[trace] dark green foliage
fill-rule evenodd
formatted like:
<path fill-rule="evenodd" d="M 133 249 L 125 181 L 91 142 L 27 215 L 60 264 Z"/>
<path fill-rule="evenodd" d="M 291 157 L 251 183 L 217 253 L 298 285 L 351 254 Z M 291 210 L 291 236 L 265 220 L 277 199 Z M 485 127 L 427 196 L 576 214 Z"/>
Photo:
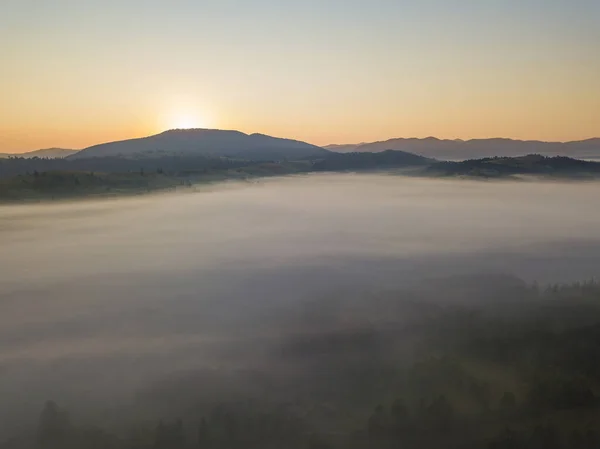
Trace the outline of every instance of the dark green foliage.
<path fill-rule="evenodd" d="M 103 173 L 134 173 L 143 174 L 149 172 L 167 173 L 174 175 L 184 172 L 196 172 L 208 170 L 224 170 L 252 165 L 252 161 L 223 158 L 214 158 L 202 156 L 158 156 L 160 157 L 133 158 L 109 157 L 82 159 L 67 159 L 19 158 L 15 157 L 6 159 L 0 159 L 0 179 L 22 174 L 24 175 L 33 172 L 36 177 L 43 172 L 88 172 L 93 176 L 94 172 Z"/>
<path fill-rule="evenodd" d="M 104 428 L 91 421 L 84 424 L 53 402 L 46 403 L 30 440 L 11 439 L 2 447 L 8 449 L 192 449 L 386 449 L 399 448 L 514 449 L 595 449 L 599 448 L 600 406 L 597 395 L 600 390 L 600 286 L 596 281 L 544 288 L 516 284 L 502 292 L 509 300 L 485 294 L 490 278 L 477 291 L 453 280 L 445 283 L 443 307 L 414 292 L 404 292 L 384 302 L 370 298 L 324 303 L 320 317 L 310 303 L 300 308 L 312 331 L 290 336 L 276 348 L 273 365 L 263 372 L 242 373 L 230 383 L 220 383 L 221 371 L 193 382 L 177 381 L 176 391 L 190 400 L 184 403 L 170 390 L 157 401 L 175 405 L 163 414 L 157 411 L 149 422 L 135 422 Z M 221 391 L 224 396 L 233 388 L 232 398 L 196 399 L 194 391 Z M 340 315 L 351 322 L 361 318 L 370 324 L 338 328 L 333 324 Z M 453 288 L 487 299 L 482 304 L 453 296 Z M 157 407 L 157 402 L 145 403 L 143 409 Z M 384 326 L 374 318 L 385 314 Z"/>
<path fill-rule="evenodd" d="M 516 408 L 517 404 L 515 395 L 511 392 L 505 392 L 502 397 L 500 401 L 500 409 L 504 412 L 508 414 L 513 412 Z"/>
<path fill-rule="evenodd" d="M 489 444 L 489 449 L 520 449 L 525 447 L 524 436 L 517 432 L 511 429 L 507 428 L 493 439 Z"/>
<path fill-rule="evenodd" d="M 427 429 L 433 432 L 446 433 L 452 430 L 454 419 L 454 411 L 452 406 L 446 398 L 445 396 L 441 395 L 425 408 L 422 413 L 422 418 Z"/>
<path fill-rule="evenodd" d="M 468 160 L 460 162 L 440 162 L 432 165 L 427 169 L 428 173 L 440 176 L 458 176 L 456 175 L 490 178 L 508 176 L 521 174 L 583 177 L 590 176 L 596 177 L 600 175 L 600 163 L 585 161 L 561 156 L 551 157 L 532 154 L 527 156 L 517 157 L 496 157 Z"/>
<path fill-rule="evenodd" d="M 423 166 L 431 164 L 434 160 L 414 154 L 401 151 L 388 150 L 381 152 L 366 152 L 362 153 L 358 152 L 350 153 L 331 153 L 322 159 L 314 163 L 313 169 L 317 171 L 361 170 L 367 170 L 404 167 L 414 167 Z"/>
<path fill-rule="evenodd" d="M 61 448 L 69 443 L 71 428 L 68 414 L 63 410 L 60 409 L 56 403 L 52 401 L 47 401 L 40 415 L 37 435 L 39 447 L 45 449 Z"/>
<path fill-rule="evenodd" d="M 387 436 L 389 428 L 389 420 L 384 408 L 381 404 L 375 408 L 375 409 L 368 421 L 368 433 L 371 438 L 376 440 Z"/>
<path fill-rule="evenodd" d="M 185 438 L 184 434 L 183 423 L 180 419 L 172 423 L 166 423 L 162 421 L 157 425 L 153 449 L 185 449 Z"/>
<path fill-rule="evenodd" d="M 527 444 L 528 447 L 532 449 L 558 449 L 562 447 L 561 437 L 555 426 L 550 424 L 543 426 L 536 426 L 531 435 Z"/>
<path fill-rule="evenodd" d="M 571 376 L 550 373 L 536 377 L 531 386 L 530 395 L 531 404 L 540 408 L 569 409 L 594 406 L 597 402 L 589 383 L 585 378 L 577 376 Z"/>
<path fill-rule="evenodd" d="M 282 409 L 265 410 L 260 407 L 254 409 L 248 406 L 238 405 L 222 405 L 215 408 L 208 416 L 202 418 L 198 427 L 197 448 L 232 448 L 259 447 L 276 447 L 290 441 L 300 444 L 308 441 L 303 422 L 297 417 Z"/>
<path fill-rule="evenodd" d="M 350 154 L 324 153 L 315 162 L 310 159 L 292 161 L 284 160 L 248 160 L 223 157 L 168 155 L 161 153 L 136 157 L 103 157 L 55 159 L 13 157 L 0 160 L 0 201 L 17 201 L 33 199 L 55 198 L 125 193 L 139 193 L 182 186 L 190 186 L 196 183 L 310 172 L 328 170 L 368 170 L 376 168 L 415 166 L 427 164 L 430 160 L 413 154 L 396 151 L 388 151 L 381 153 L 354 153 Z"/>
<path fill-rule="evenodd" d="M 41 199 L 129 193 L 141 193 L 157 190 L 172 189 L 178 186 L 190 186 L 197 183 L 311 172 L 410 168 L 413 174 L 443 176 L 465 175 L 485 178 L 527 174 L 584 178 L 600 176 L 600 164 L 563 157 L 547 157 L 536 155 L 514 158 L 490 158 L 458 162 L 440 162 L 407 152 L 388 150 L 377 153 L 324 153 L 315 158 L 307 158 L 295 160 L 248 160 L 226 157 L 217 157 L 186 155 L 169 155 L 159 152 L 152 156 L 75 158 L 55 159 L 13 157 L 0 160 L 0 201 L 20 201 L 30 199 Z"/>
<path fill-rule="evenodd" d="M 272 163 L 235 160 L 224 158 L 190 157 L 180 157 L 171 156 L 155 159 L 98 158 L 69 160 L 47 159 L 23 159 L 13 158 L 0 160 L 0 202 L 17 202 L 29 200 L 37 200 L 129 194 L 138 194 L 161 190 L 173 190 L 183 187 L 188 188 L 196 184 L 222 181 L 229 179 L 246 180 L 252 178 L 291 174 L 307 171 L 311 166 L 306 162 L 292 163 Z M 37 168 L 30 174 L 33 167 Z"/>
<path fill-rule="evenodd" d="M 312 435 L 309 440 L 307 447 L 307 449 L 333 449 L 333 446 L 322 438 L 316 435 Z"/>
<path fill-rule="evenodd" d="M 207 449 L 211 447 L 212 443 L 211 437 L 208 424 L 206 418 L 203 417 L 198 427 L 198 433 L 197 437 L 198 441 L 198 449 Z"/>
<path fill-rule="evenodd" d="M 390 410 L 391 420 L 392 429 L 393 433 L 400 437 L 408 433 L 410 429 L 412 424 L 409 409 L 401 399 L 396 399 L 392 405 Z"/>

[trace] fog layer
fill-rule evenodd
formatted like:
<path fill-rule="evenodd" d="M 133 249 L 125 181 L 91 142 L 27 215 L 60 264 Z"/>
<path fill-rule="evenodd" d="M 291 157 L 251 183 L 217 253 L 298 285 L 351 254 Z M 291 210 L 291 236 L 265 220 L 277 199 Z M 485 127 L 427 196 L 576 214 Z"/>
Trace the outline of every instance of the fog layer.
<path fill-rule="evenodd" d="M 437 181 L 385 175 L 358 175 L 346 174 L 275 178 L 249 184 L 224 184 L 190 194 L 147 196 L 135 199 L 0 207 L 0 393 L 4 399 L 2 414 L 10 418 L 49 399 L 118 401 L 133 394 L 147 382 L 171 373 L 207 366 L 247 367 L 257 357 L 256 348 L 266 348 L 280 314 L 292 305 L 306 300 L 394 290 L 442 276 L 475 273 L 511 273 L 528 281 L 557 282 L 594 277 L 600 265 L 600 208 L 596 208 L 599 185 L 570 183 Z"/>

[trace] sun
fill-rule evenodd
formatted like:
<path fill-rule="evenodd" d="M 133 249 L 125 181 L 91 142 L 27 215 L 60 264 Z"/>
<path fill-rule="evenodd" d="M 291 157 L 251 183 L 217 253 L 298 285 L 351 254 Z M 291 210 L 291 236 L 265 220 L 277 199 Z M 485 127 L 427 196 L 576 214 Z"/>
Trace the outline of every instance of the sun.
<path fill-rule="evenodd" d="M 179 115 L 175 116 L 169 120 L 169 129 L 183 129 L 204 128 L 208 126 L 206 121 L 197 116 L 191 115 Z"/>
<path fill-rule="evenodd" d="M 173 100 L 166 105 L 163 105 L 162 110 L 157 117 L 157 128 L 164 130 L 183 129 L 211 129 L 215 127 L 215 117 L 212 112 L 208 107 L 203 107 L 181 100 L 177 101 Z"/>

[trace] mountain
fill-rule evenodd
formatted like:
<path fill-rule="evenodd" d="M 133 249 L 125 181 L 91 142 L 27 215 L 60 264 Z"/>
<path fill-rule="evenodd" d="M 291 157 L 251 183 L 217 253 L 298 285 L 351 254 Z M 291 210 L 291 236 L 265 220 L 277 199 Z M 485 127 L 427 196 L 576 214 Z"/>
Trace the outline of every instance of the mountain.
<path fill-rule="evenodd" d="M 341 153 L 351 152 L 355 152 L 357 148 L 361 147 L 359 146 L 367 145 L 367 143 L 362 143 L 358 144 L 336 144 L 328 145 L 323 148 L 325 148 L 331 151 Z"/>
<path fill-rule="evenodd" d="M 600 178 L 600 162 L 587 161 L 561 156 L 549 157 L 537 154 L 517 157 L 499 157 L 475 159 L 458 162 L 441 162 L 430 165 L 426 170 L 426 174 L 437 176 L 467 176 L 489 178 L 519 175 L 537 175 L 567 178 Z"/>
<path fill-rule="evenodd" d="M 369 170 L 391 168 L 424 166 L 431 164 L 437 161 L 407 152 L 392 150 L 386 150 L 386 151 L 374 153 L 368 152 L 337 153 L 333 152 L 313 164 L 313 169 L 317 171 L 361 170 Z"/>
<path fill-rule="evenodd" d="M 409 138 L 398 138 L 385 141 L 352 145 L 330 145 L 323 148 L 338 152 L 378 152 L 391 149 L 409 152 L 432 158 L 446 160 L 462 160 L 494 156 L 511 157 L 521 156 L 529 154 L 539 154 L 547 156 L 566 156 L 581 159 L 600 159 L 600 138 L 569 142 L 554 142 L 528 141 L 498 138 L 494 139 L 452 140 L 444 140 L 430 137 L 425 139 Z"/>
<path fill-rule="evenodd" d="M 299 141 L 287 139 L 277 138 L 261 134 L 247 134 L 237 131 L 205 129 L 169 130 L 159 134 L 147 137 L 120 141 L 96 145 L 85 149 L 71 156 L 70 159 L 89 158 L 111 156 L 134 157 L 148 157 L 166 155 L 199 155 L 220 157 L 225 156 L 236 158 L 262 160 L 273 160 L 318 157 L 330 153 L 323 148 Z"/>
<path fill-rule="evenodd" d="M 46 149 L 42 149 L 23 153 L 10 154 L 12 153 L 0 153 L 0 158 L 16 157 L 31 158 L 35 157 L 46 158 L 65 158 L 78 152 L 80 150 L 75 150 L 59 148 L 50 148 Z"/>

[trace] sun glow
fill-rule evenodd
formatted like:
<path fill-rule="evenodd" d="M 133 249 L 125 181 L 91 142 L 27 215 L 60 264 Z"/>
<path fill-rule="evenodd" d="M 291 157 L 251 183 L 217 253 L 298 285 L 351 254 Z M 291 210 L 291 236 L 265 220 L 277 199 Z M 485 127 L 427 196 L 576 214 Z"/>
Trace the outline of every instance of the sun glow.
<path fill-rule="evenodd" d="M 168 127 L 171 129 L 185 129 L 200 128 L 204 128 L 208 127 L 208 123 L 206 120 L 194 115 L 179 115 L 171 118 L 169 121 Z"/>
<path fill-rule="evenodd" d="M 197 100 L 174 97 L 161 105 L 157 105 L 157 109 L 161 111 L 156 118 L 156 127 L 161 130 L 180 129 L 209 129 L 215 127 L 215 117 L 212 109 L 208 103 L 204 100 Z"/>

